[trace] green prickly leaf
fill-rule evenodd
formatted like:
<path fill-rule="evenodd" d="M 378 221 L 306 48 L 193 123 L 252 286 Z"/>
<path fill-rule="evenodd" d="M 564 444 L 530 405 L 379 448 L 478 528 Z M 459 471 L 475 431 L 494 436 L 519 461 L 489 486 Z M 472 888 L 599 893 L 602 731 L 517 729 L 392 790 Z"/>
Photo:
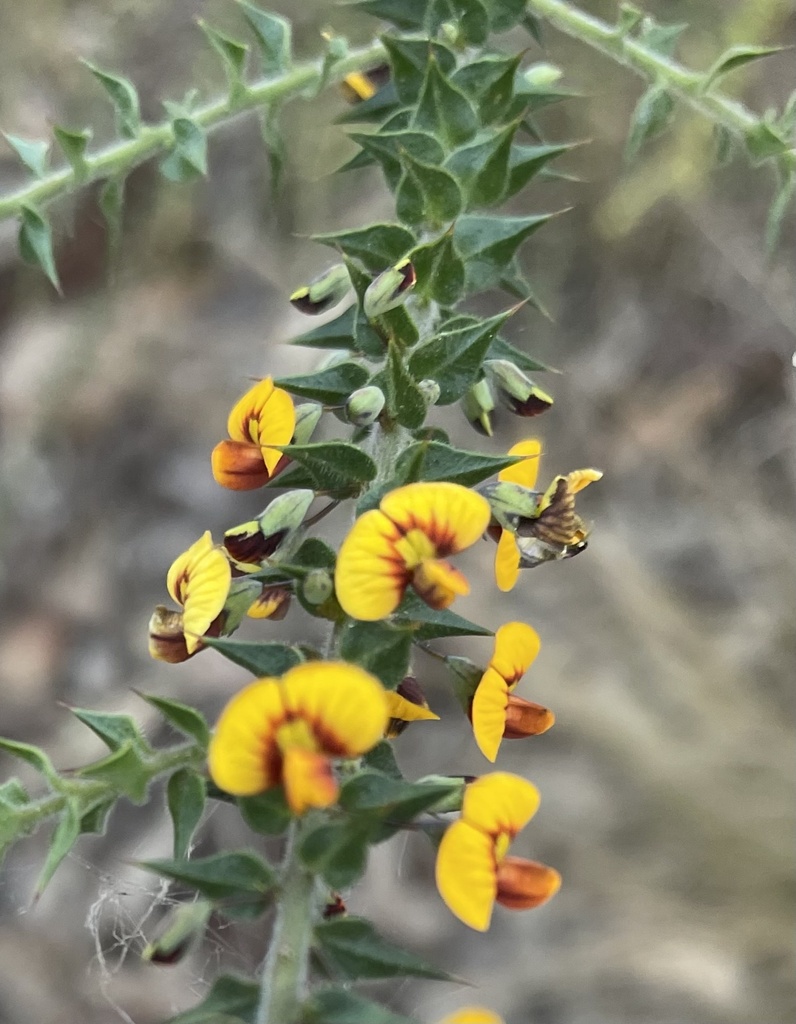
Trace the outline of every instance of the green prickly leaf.
<path fill-rule="evenodd" d="M 400 218 L 410 224 L 439 226 L 454 220 L 463 209 L 463 198 L 461 190 L 454 176 L 442 168 L 416 160 L 408 152 L 404 152 L 402 159 L 404 173 L 396 193 L 396 207 Z"/>
<path fill-rule="evenodd" d="M 670 58 L 675 51 L 679 38 L 688 27 L 688 23 L 677 23 L 663 26 L 650 17 L 646 17 L 642 21 L 638 35 L 638 40 L 651 50 Z"/>
<path fill-rule="evenodd" d="M 275 383 L 280 387 L 297 396 L 317 401 L 327 405 L 342 405 L 352 392 L 365 384 L 369 376 L 368 370 L 357 362 L 343 362 L 313 374 L 301 375 L 277 379 Z"/>
<path fill-rule="evenodd" d="M 183 884 L 197 891 L 204 897 L 214 902 L 223 902 L 222 910 L 229 917 L 249 918 L 258 916 L 265 908 L 277 881 L 277 876 L 273 869 L 263 858 L 248 850 L 224 852 L 206 857 L 187 860 L 175 858 L 144 861 L 140 867 Z"/>
<path fill-rule="evenodd" d="M 160 164 L 161 173 L 170 181 L 185 182 L 207 175 L 207 143 L 205 133 L 198 123 L 188 116 L 177 116 L 172 121 L 172 128 L 174 139 L 172 150 Z"/>
<path fill-rule="evenodd" d="M 128 797 L 133 803 L 140 804 L 146 800 L 151 774 L 138 747 L 128 740 L 103 759 L 81 768 L 77 774 L 81 777 L 89 778 L 104 782 L 118 792 Z"/>
<path fill-rule="evenodd" d="M 391 77 L 399 102 L 410 107 L 417 102 L 425 79 L 428 58 L 431 53 L 438 62 L 443 74 L 450 74 L 456 67 L 456 58 L 452 51 L 442 44 L 424 37 L 417 38 L 385 34 L 380 37 L 386 51 L 391 68 Z"/>
<path fill-rule="evenodd" d="M 515 80 L 523 55 L 521 53 L 513 57 L 494 55 L 486 55 L 476 60 L 463 64 L 451 77 L 452 82 L 463 91 L 477 110 L 479 119 L 482 125 L 498 125 L 510 111 L 514 97 Z"/>
<path fill-rule="evenodd" d="M 103 713 L 81 708 L 69 708 L 74 716 L 95 733 L 108 747 L 113 752 L 128 743 L 145 753 L 151 753 L 151 749 L 133 718 L 128 715 L 113 713 Z"/>
<path fill-rule="evenodd" d="M 402 452 L 396 464 L 396 476 L 402 479 L 404 467 L 410 465 L 414 467 L 414 475 L 406 477 L 407 481 L 411 479 L 429 481 L 444 481 L 458 483 L 467 487 L 471 487 L 519 461 L 518 457 L 506 456 L 490 456 L 476 452 L 459 449 L 439 442 L 417 442 Z"/>
<path fill-rule="evenodd" d="M 54 257 L 52 230 L 49 221 L 34 207 L 24 204 L 21 207 L 21 220 L 18 239 L 20 253 L 24 261 L 40 268 L 57 291 L 61 293 L 60 283 Z"/>
<path fill-rule="evenodd" d="M 633 160 L 643 145 L 663 132 L 669 124 L 674 108 L 674 99 L 662 84 L 658 83 L 649 87 L 641 97 L 633 113 L 625 151 L 626 160 Z"/>
<path fill-rule="evenodd" d="M 521 122 L 515 121 L 504 129 L 476 138 L 472 143 L 453 152 L 444 165 L 459 182 L 467 199 L 467 211 L 495 205 L 505 198 L 509 183 L 509 170 L 513 138 Z"/>
<path fill-rule="evenodd" d="M 343 659 L 358 665 L 375 675 L 387 689 L 395 689 L 407 674 L 412 640 L 412 630 L 385 622 L 354 621 L 349 623 L 342 636 L 340 652 Z"/>
<path fill-rule="evenodd" d="M 248 45 L 231 37 L 212 26 L 206 21 L 200 18 L 197 23 L 213 49 L 221 59 L 230 89 L 230 93 L 233 97 L 239 94 L 243 89 L 243 78 L 249 49 Z"/>
<path fill-rule="evenodd" d="M 553 213 L 523 217 L 501 217 L 470 215 L 459 217 L 454 228 L 454 244 L 467 269 L 467 288 L 470 293 L 482 291 L 497 285 L 509 267 L 520 245 L 531 235 L 556 215 Z"/>
<path fill-rule="evenodd" d="M 410 429 L 416 429 L 422 425 L 426 416 L 426 403 L 414 379 L 407 370 L 402 351 L 396 343 L 390 342 L 388 350 L 388 358 L 385 376 L 387 405 L 390 415 L 401 425 Z"/>
<path fill-rule="evenodd" d="M 292 61 L 292 27 L 290 21 L 278 15 L 263 10 L 243 0 L 238 1 L 244 16 L 255 36 L 257 45 L 260 52 L 262 72 L 266 75 L 276 75 L 288 70 Z"/>
<path fill-rule="evenodd" d="M 0 738 L 0 751 L 4 751 L 30 765 L 52 783 L 58 783 L 59 776 L 51 761 L 44 751 L 32 745 L 12 740 Z"/>
<path fill-rule="evenodd" d="M 412 127 L 435 135 L 450 150 L 470 140 L 478 130 L 478 118 L 474 108 L 465 94 L 444 74 L 433 54 L 427 62 L 425 79 L 412 121 Z"/>
<path fill-rule="evenodd" d="M 67 799 L 59 821 L 52 836 L 47 856 L 38 878 L 35 889 L 37 899 L 42 894 L 51 880 L 59 865 L 71 850 L 81 833 L 81 815 L 78 800 Z"/>
<path fill-rule="evenodd" d="M 84 60 L 84 64 L 104 88 L 112 103 L 116 114 L 117 129 L 123 137 L 131 139 L 137 137 L 141 128 L 140 103 L 136 87 L 127 79 L 104 71 L 95 65 Z"/>
<path fill-rule="evenodd" d="M 416 1024 L 416 1019 L 397 1013 L 352 992 L 345 988 L 328 988 L 317 989 L 302 1007 L 301 1024 Z"/>
<path fill-rule="evenodd" d="M 395 617 L 412 625 L 414 642 L 425 642 L 435 639 L 463 636 L 488 636 L 493 635 L 492 631 L 446 609 L 437 610 L 430 607 L 412 591 L 408 591 L 395 613 Z M 371 767 L 376 768 L 380 766 L 372 763 Z"/>
<path fill-rule="evenodd" d="M 280 450 L 309 473 L 314 480 L 316 489 L 334 491 L 366 483 L 376 476 L 376 466 L 372 459 L 356 445 L 343 442 L 332 441 L 312 444 L 280 446 Z"/>
<path fill-rule="evenodd" d="M 404 169 L 403 154 L 407 153 L 421 162 L 435 166 L 442 163 L 444 156 L 444 151 L 439 141 L 430 133 L 407 128 L 388 131 L 383 129 L 376 133 L 352 133 L 350 137 L 362 147 L 363 151 L 374 159 L 382 168 L 388 186 L 393 192 L 397 189 L 401 181 Z"/>
<path fill-rule="evenodd" d="M 553 160 L 574 148 L 578 143 L 563 143 L 559 144 L 514 145 L 511 152 L 509 170 L 509 179 L 506 197 L 513 196 L 523 188 Z"/>
<path fill-rule="evenodd" d="M 389 942 L 379 935 L 368 921 L 354 917 L 343 917 L 317 923 L 315 930 L 315 941 L 322 952 L 326 963 L 330 961 L 335 970 L 349 980 L 370 980 L 411 976 L 437 980 L 455 981 L 449 973 L 434 967 L 409 952 Z"/>
<path fill-rule="evenodd" d="M 462 296 L 465 282 L 465 267 L 454 247 L 452 233 L 448 231 L 439 238 L 413 249 L 409 256 L 417 276 L 417 289 L 418 293 L 446 308 L 454 306 Z"/>
<path fill-rule="evenodd" d="M 206 719 L 197 709 L 172 699 L 136 691 L 141 698 L 157 709 L 170 725 L 179 732 L 195 741 L 201 750 L 206 750 L 209 743 L 210 731 Z"/>
<path fill-rule="evenodd" d="M 1 133 L 22 162 L 35 176 L 40 178 L 46 175 L 48 168 L 48 159 L 50 143 L 44 140 L 27 140 L 9 133 Z"/>
<path fill-rule="evenodd" d="M 255 981 L 230 975 L 222 975 L 215 980 L 210 990 L 201 1003 L 189 1010 L 169 1018 L 164 1024 L 235 1024 L 241 1022 L 245 1024 L 254 1024 L 259 998 L 259 984 Z"/>
<path fill-rule="evenodd" d="M 317 234 L 312 236 L 313 240 L 337 249 L 349 257 L 359 260 L 366 269 L 374 273 L 378 273 L 400 261 L 415 244 L 415 238 L 411 231 L 399 224 L 389 223 L 373 223 L 362 228 L 345 231 Z"/>
<path fill-rule="evenodd" d="M 183 768 L 173 773 L 168 780 L 166 791 L 168 809 L 173 823 L 173 856 L 175 860 L 182 860 L 188 857 L 191 841 L 203 814 L 207 795 L 205 781 L 201 776 L 191 769 Z"/>
<path fill-rule="evenodd" d="M 87 172 L 87 166 L 85 156 L 88 144 L 93 135 L 91 129 L 77 130 L 69 129 L 56 125 L 53 129 L 53 133 L 60 148 L 66 158 L 78 180 L 84 178 Z"/>
<path fill-rule="evenodd" d="M 703 82 L 703 91 L 707 92 L 724 76 L 753 62 L 772 55 L 791 49 L 793 47 L 781 46 L 737 45 L 730 48 L 720 55 L 708 71 Z"/>
<path fill-rule="evenodd" d="M 229 660 L 250 672 L 257 677 L 273 677 L 280 676 L 303 660 L 299 651 L 294 646 L 273 642 L 268 643 L 245 641 L 235 641 L 226 639 L 205 637 L 202 642 L 207 641 L 207 645 L 212 647 Z"/>

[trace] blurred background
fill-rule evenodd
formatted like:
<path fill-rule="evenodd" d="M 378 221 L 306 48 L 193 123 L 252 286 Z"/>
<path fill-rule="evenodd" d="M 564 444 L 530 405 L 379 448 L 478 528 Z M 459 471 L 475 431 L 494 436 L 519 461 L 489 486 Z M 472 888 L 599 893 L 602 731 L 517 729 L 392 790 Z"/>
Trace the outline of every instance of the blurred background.
<path fill-rule="evenodd" d="M 458 444 L 499 452 L 532 431 L 544 437 L 544 477 L 591 464 L 606 472 L 579 504 L 596 526 L 587 555 L 525 573 L 514 593 L 499 597 L 490 580 L 491 546 L 476 546 L 463 565 L 480 582 L 458 610 L 491 626 L 522 617 L 539 629 L 544 649 L 518 691 L 555 709 L 556 728 L 535 740 L 504 744 L 499 764 L 538 783 L 544 804 L 514 850 L 558 866 L 566 883 L 553 903 L 529 915 L 498 910 L 488 936 L 475 935 L 452 918 L 434 893 L 432 852 L 419 836 L 378 847 L 349 907 L 372 915 L 382 930 L 479 987 L 406 983 L 384 989 L 394 1007 L 430 1023 L 464 1002 L 483 1002 L 516 1024 L 784 1024 L 794 1020 L 793 668 L 796 643 L 793 222 L 773 260 L 764 256 L 763 231 L 773 182 L 741 161 L 713 172 L 710 128 L 687 113 L 631 167 L 623 162 L 624 138 L 641 83 L 594 53 L 548 30 L 546 57 L 533 47 L 528 58 L 558 61 L 581 98 L 543 112 L 548 138 L 592 140 L 557 164 L 582 182 L 539 182 L 514 202 L 515 213 L 574 207 L 526 244 L 524 262 L 553 320 L 525 311 L 511 321 L 512 340 L 564 371 L 540 380 L 557 405 L 531 428 L 505 415 L 491 443 L 474 435 L 457 409 L 433 414 Z M 170 738 L 132 687 L 195 702 L 211 717 L 247 677 L 211 651 L 179 667 L 148 659 L 146 625 L 153 605 L 164 600 L 167 565 L 208 527 L 217 535 L 261 510 L 263 495 L 225 492 L 210 478 L 209 451 L 223 435 L 227 411 L 252 377 L 311 369 L 314 355 L 282 344 L 313 324 L 291 309 L 285 296 L 330 261 L 308 234 L 391 217 L 389 198 L 376 172 L 330 175 L 353 151 L 334 119 L 345 105 L 336 90 L 287 109 L 287 188 L 275 201 L 256 121 L 246 117 L 212 136 L 209 180 L 191 186 L 166 184 L 150 162 L 130 178 L 122 264 L 109 282 L 102 225 L 91 189 L 57 212 L 62 300 L 15 254 L 15 225 L 0 223 L 0 734 L 42 745 L 64 769 L 100 755 L 100 746 L 59 702 L 134 713 L 157 742 Z M 218 970 L 253 971 L 264 949 L 268 927 L 215 924 L 207 944 L 177 968 L 153 968 L 137 956 L 171 897 L 131 862 L 170 853 L 170 829 L 160 792 L 146 808 L 118 807 L 105 837 L 83 840 L 35 907 L 30 898 L 46 848 L 45 834 L 21 843 L 8 857 L 0 881 L 0 1020 L 5 1024 L 152 1024 L 197 1002 Z M 53 123 L 93 127 L 99 143 L 112 137 L 111 114 L 79 56 L 128 75 L 140 86 L 145 117 L 161 118 L 160 99 L 178 98 L 198 80 L 219 91 L 223 80 L 194 23 L 201 15 L 236 33 L 232 5 L 194 0 L 167 5 L 150 0 L 37 0 L 37 4 L 0 4 L 0 125 L 19 136 L 41 137 Z M 690 22 L 679 55 L 702 69 L 731 43 L 793 44 L 796 14 L 793 0 L 662 0 L 645 6 L 663 20 Z M 482 772 L 486 766 L 434 663 L 425 658 L 415 666 L 443 723 L 413 726 L 395 745 L 405 773 Z M 325 24 L 364 42 L 377 24 L 316 0 L 273 5 L 294 19 L 297 50 L 311 56 Z M 794 87 L 792 56 L 785 53 L 726 80 L 756 110 L 781 104 Z M 198 851 L 210 852 L 217 842 L 261 843 L 220 810 L 206 824 Z M 245 635 L 292 639 L 316 636 L 317 626 L 295 609 L 284 623 L 246 627 Z M 23 180 L 12 152 L 0 148 L 0 189 Z M 462 641 L 448 649 L 486 659 L 490 643 Z M 588 9 L 613 19 L 613 3 L 590 2 Z M 2 757 L 1 778 L 20 768 Z"/>

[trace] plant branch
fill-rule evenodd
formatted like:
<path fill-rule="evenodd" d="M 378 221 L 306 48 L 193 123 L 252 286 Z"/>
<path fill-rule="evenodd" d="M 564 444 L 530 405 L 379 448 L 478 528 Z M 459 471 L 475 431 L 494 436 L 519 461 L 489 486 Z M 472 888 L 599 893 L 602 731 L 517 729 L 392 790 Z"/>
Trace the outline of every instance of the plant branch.
<path fill-rule="evenodd" d="M 70 165 L 51 172 L 0 198 L 0 220 L 19 215 L 24 206 L 41 207 L 89 183 L 126 174 L 155 155 L 166 152 L 173 146 L 175 139 L 172 123 L 168 120 L 158 124 L 144 126 L 135 138 L 116 142 L 94 153 L 86 153 L 79 176 Z M 294 98 L 297 94 L 323 84 L 323 61 L 297 65 L 281 75 L 258 79 L 233 94 L 198 107 L 191 115 L 192 120 L 207 131 L 213 131 L 242 113 Z M 339 82 L 350 73 L 363 70 L 384 59 L 384 47 L 375 41 L 370 45 L 353 51 L 333 65 L 329 74 L 329 82 Z"/>
<path fill-rule="evenodd" d="M 715 124 L 723 127 L 733 134 L 746 140 L 765 127 L 765 121 L 743 104 L 710 87 L 707 73 L 694 71 L 656 51 L 617 27 L 582 11 L 563 0 L 527 0 L 527 9 L 565 34 L 595 49 L 651 82 L 660 82 L 672 95 Z M 792 167 L 796 166 L 796 150 L 792 147 L 779 154 Z"/>

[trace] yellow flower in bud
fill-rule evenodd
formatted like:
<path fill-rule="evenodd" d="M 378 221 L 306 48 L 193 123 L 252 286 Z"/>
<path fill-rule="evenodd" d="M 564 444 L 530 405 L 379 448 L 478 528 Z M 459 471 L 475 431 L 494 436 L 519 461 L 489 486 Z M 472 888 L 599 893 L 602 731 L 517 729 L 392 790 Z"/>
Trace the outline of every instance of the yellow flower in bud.
<path fill-rule="evenodd" d="M 270 377 L 261 381 L 248 391 L 234 406 L 228 418 L 229 440 L 222 440 L 213 450 L 211 460 L 214 479 L 224 487 L 234 490 L 248 490 L 262 487 L 280 471 L 286 463 L 283 454 L 275 447 L 289 444 L 293 436 L 295 425 L 295 412 L 292 400 L 287 392 L 274 386 Z"/>
<path fill-rule="evenodd" d="M 226 555 L 213 544 L 210 532 L 206 531 L 204 535 L 174 561 L 167 574 L 167 588 L 173 600 L 183 608 L 182 623 L 188 656 L 192 654 L 200 647 L 201 637 L 207 634 L 224 607 L 229 593 L 231 581 L 231 568 Z"/>
<path fill-rule="evenodd" d="M 358 518 L 342 545 L 338 557 L 335 581 L 338 600 L 346 613 L 356 619 L 375 621 L 395 611 L 410 584 L 427 604 L 438 609 L 449 607 L 455 596 L 469 594 L 469 585 L 463 575 L 446 561 L 446 557 L 470 547 L 484 532 L 491 516 L 488 502 L 480 495 L 459 484 L 420 482 L 398 488 L 383 497 L 378 508 L 367 512 Z"/>
<path fill-rule="evenodd" d="M 185 638 L 182 612 L 170 609 L 163 605 L 157 605 L 154 610 L 149 622 L 149 653 L 152 658 L 169 663 L 182 663 L 192 656 L 188 651 Z"/>
<path fill-rule="evenodd" d="M 354 72 L 346 76 L 340 84 L 341 91 L 350 104 L 355 104 L 372 98 L 381 87 L 389 81 L 390 75 L 390 67 L 386 63 L 362 72 Z"/>
<path fill-rule="evenodd" d="M 402 733 L 410 722 L 426 720 L 439 720 L 439 716 L 431 711 L 420 686 L 412 676 L 407 676 L 398 686 L 396 691 L 386 691 L 387 704 L 390 717 L 385 734 L 386 738 L 391 739 L 396 737 Z"/>
<path fill-rule="evenodd" d="M 280 621 L 286 617 L 293 592 L 288 587 L 280 586 L 267 586 L 263 585 L 261 594 L 248 609 L 247 616 L 256 619 L 270 619 L 274 621 Z"/>
<path fill-rule="evenodd" d="M 447 1016 L 438 1024 L 504 1024 L 502 1018 L 487 1009 L 479 1007 L 464 1007 Z"/>
<path fill-rule="evenodd" d="M 540 641 L 538 634 L 531 626 L 518 622 L 511 622 L 500 627 L 495 634 L 493 655 L 475 690 L 470 711 L 476 743 L 486 758 L 494 763 L 503 737 L 514 738 L 546 732 L 555 722 L 554 714 L 547 709 L 513 696 L 512 691 L 539 653 Z"/>
<path fill-rule="evenodd" d="M 506 856 L 510 843 L 536 812 L 540 799 L 538 791 L 532 783 L 515 775 L 497 772 L 482 777 L 466 787 L 460 817 L 446 830 L 439 847 L 436 863 L 436 883 L 442 899 L 455 916 L 475 930 L 486 931 L 489 926 L 494 903 L 499 902 L 511 909 L 529 909 L 542 904 L 558 891 L 561 881 L 559 873 L 543 864 Z"/>
<path fill-rule="evenodd" d="M 325 807 L 335 803 L 339 787 L 332 768 L 332 759 L 357 757 L 371 749 L 382 737 L 389 718 L 385 693 L 379 681 L 358 666 L 342 662 L 308 662 L 295 667 L 280 678 L 266 678 L 255 681 L 233 697 L 222 712 L 209 748 L 209 768 L 212 779 L 220 788 L 236 796 L 253 795 L 281 785 L 293 813 L 299 815 L 311 807 Z"/>

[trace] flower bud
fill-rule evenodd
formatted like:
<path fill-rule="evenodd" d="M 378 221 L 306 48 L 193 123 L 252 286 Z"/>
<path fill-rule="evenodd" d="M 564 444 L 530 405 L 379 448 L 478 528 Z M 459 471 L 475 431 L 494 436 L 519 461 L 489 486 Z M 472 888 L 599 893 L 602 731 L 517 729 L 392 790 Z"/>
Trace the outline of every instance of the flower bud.
<path fill-rule="evenodd" d="M 414 268 L 409 259 L 404 259 L 393 267 L 378 275 L 365 292 L 363 302 L 363 310 L 368 319 L 373 319 L 380 316 L 403 303 L 409 291 L 414 288 L 416 281 L 416 276 Z"/>
<path fill-rule="evenodd" d="M 291 444 L 301 445 L 309 442 L 324 410 L 320 404 L 313 402 L 298 404 L 295 409 L 295 425 Z"/>
<path fill-rule="evenodd" d="M 351 289 L 351 283 L 347 268 L 344 264 L 336 264 L 314 279 L 309 285 L 303 286 L 294 291 L 290 297 L 291 304 L 300 311 L 309 315 L 317 315 L 325 312 L 343 300 Z"/>
<path fill-rule="evenodd" d="M 485 436 L 491 437 L 493 433 L 492 420 L 491 415 L 495 408 L 495 403 L 488 381 L 484 378 L 474 385 L 462 399 L 462 408 L 465 416 L 475 430 Z"/>
<path fill-rule="evenodd" d="M 441 392 L 440 386 L 437 381 L 427 378 L 422 380 L 418 384 L 418 388 L 427 406 L 430 407 L 436 404 L 439 399 Z"/>
<path fill-rule="evenodd" d="M 390 80 L 390 67 L 385 63 L 363 72 L 355 72 L 346 76 L 340 84 L 341 91 L 349 103 L 355 104 L 373 97 L 379 89 Z"/>
<path fill-rule="evenodd" d="M 345 406 L 345 414 L 348 421 L 359 428 L 369 426 L 375 422 L 383 410 L 386 400 L 383 391 L 378 387 L 370 385 L 356 390 L 349 397 Z"/>
<path fill-rule="evenodd" d="M 212 635 L 219 635 L 228 636 L 236 631 L 248 613 L 253 603 L 259 596 L 263 586 L 261 582 L 247 577 L 232 579 L 229 592 L 221 614 L 218 618 L 218 628 Z"/>
<path fill-rule="evenodd" d="M 517 415 L 529 418 L 543 413 L 553 405 L 553 399 L 539 388 L 511 361 L 502 359 L 485 360 L 484 368 L 495 386 L 499 397 L 504 405 Z"/>
<path fill-rule="evenodd" d="M 260 594 L 247 610 L 248 617 L 256 619 L 269 619 L 273 621 L 280 621 L 285 618 L 288 612 L 292 595 L 291 589 L 286 586 L 271 586 L 263 585 Z"/>
<path fill-rule="evenodd" d="M 532 909 L 545 903 L 557 893 L 561 885 L 561 876 L 557 871 L 543 864 L 512 856 L 506 856 L 499 863 L 497 869 L 497 902 L 509 909 L 518 910 Z"/>
<path fill-rule="evenodd" d="M 524 738 L 529 736 L 540 735 L 550 729 L 555 723 L 555 717 L 552 711 L 536 703 L 528 701 L 510 692 L 505 714 L 506 716 L 503 736 L 507 739 Z"/>
<path fill-rule="evenodd" d="M 415 678 L 407 675 L 395 689 L 398 694 L 411 704 L 424 709 L 429 709 L 424 692 Z M 395 738 L 403 733 L 410 722 L 406 719 L 391 717 L 385 731 L 385 738 L 390 739 Z"/>
<path fill-rule="evenodd" d="M 552 64 L 545 62 L 541 62 L 532 65 L 527 68 L 521 73 L 521 77 L 527 85 L 534 89 L 543 89 L 554 84 L 559 81 L 563 74 L 560 68 Z"/>
<path fill-rule="evenodd" d="M 159 936 L 146 946 L 141 955 L 144 960 L 161 965 L 171 965 L 180 962 L 203 933 L 212 912 L 212 904 L 205 900 L 197 900 L 189 903 L 182 903 L 172 909 Z"/>
<path fill-rule="evenodd" d="M 229 557 L 245 571 L 255 571 L 264 559 L 274 554 L 286 537 L 300 526 L 315 496 L 313 491 L 305 489 L 289 491 L 275 498 L 257 519 L 242 524 L 225 531 L 223 545 Z"/>
<path fill-rule="evenodd" d="M 522 519 L 532 517 L 536 513 L 541 495 L 523 486 L 506 481 L 500 481 L 496 483 L 484 485 L 477 490 L 488 500 L 494 517 L 503 529 L 509 529 L 512 533 L 516 530 L 518 522 Z"/>
<path fill-rule="evenodd" d="M 314 569 L 307 574 L 302 583 L 302 596 L 307 603 L 313 606 L 323 605 L 332 595 L 334 591 L 334 585 L 330 575 L 325 569 Z"/>
<path fill-rule="evenodd" d="M 193 655 L 188 653 L 186 642 L 183 630 L 183 616 L 182 612 L 172 610 L 163 605 L 156 605 L 149 622 L 149 653 L 152 658 L 169 663 L 180 663 L 185 661 Z"/>

